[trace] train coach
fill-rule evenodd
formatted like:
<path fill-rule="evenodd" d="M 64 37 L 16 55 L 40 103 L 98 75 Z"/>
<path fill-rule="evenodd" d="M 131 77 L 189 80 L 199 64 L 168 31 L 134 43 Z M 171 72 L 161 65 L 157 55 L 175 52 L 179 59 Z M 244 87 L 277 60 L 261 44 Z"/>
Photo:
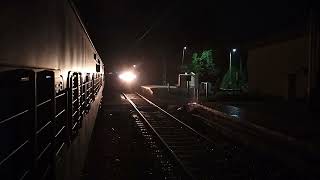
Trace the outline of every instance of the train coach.
<path fill-rule="evenodd" d="M 89 143 L 102 96 L 102 91 L 104 84 L 104 66 L 72 2 L 67 0 L 42 1 L 38 0 L 23 1 L 13 0 L 1 2 L 0 13 L 0 111 L 0 180 L 30 179 L 34 180 L 41 179 L 77 179 L 83 166 Z"/>

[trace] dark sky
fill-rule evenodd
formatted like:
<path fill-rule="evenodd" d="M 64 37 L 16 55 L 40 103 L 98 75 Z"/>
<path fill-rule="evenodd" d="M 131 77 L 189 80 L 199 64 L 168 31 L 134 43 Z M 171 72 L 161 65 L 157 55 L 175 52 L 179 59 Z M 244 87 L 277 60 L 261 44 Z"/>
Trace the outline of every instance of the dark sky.
<path fill-rule="evenodd" d="M 266 39 L 273 36 L 289 34 L 296 31 L 302 32 L 305 28 L 305 20 L 307 12 L 307 1 L 272 0 L 261 0 L 257 1 L 241 0 L 223 0 L 218 1 L 212 0 L 196 0 L 192 1 L 172 0 L 160 0 L 162 1 L 144 0 L 137 1 L 129 0 L 76 0 L 81 15 L 96 47 L 103 58 L 105 64 L 139 63 L 139 62 L 155 64 L 154 62 L 164 59 L 173 63 L 173 61 L 180 61 L 181 52 L 184 45 L 189 46 L 189 51 L 204 48 L 218 46 L 230 47 L 235 45 L 253 42 Z"/>

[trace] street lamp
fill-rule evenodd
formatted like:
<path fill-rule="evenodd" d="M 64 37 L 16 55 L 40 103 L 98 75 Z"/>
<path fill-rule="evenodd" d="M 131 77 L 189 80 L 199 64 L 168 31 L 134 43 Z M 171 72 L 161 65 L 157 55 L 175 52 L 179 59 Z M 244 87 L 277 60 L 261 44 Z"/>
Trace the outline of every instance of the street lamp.
<path fill-rule="evenodd" d="M 183 67 L 184 60 L 185 52 L 187 49 L 187 47 L 185 45 L 183 48 L 182 61 L 182 65 Z"/>
<path fill-rule="evenodd" d="M 232 51 L 230 51 L 229 56 L 229 75 L 230 73 L 229 78 L 229 83 L 231 86 L 232 82 L 232 56 L 231 52 L 233 53 L 235 53 L 237 51 L 234 47 L 232 50 Z"/>

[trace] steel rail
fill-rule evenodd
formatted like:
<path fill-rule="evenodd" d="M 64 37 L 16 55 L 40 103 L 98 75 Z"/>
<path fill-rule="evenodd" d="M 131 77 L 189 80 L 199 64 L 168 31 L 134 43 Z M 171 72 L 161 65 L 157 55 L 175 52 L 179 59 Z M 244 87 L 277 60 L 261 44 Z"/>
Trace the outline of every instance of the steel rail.
<path fill-rule="evenodd" d="M 125 93 L 122 93 L 123 95 L 133 107 L 135 110 L 143 120 L 147 123 L 149 127 L 158 138 L 161 142 L 167 149 L 174 158 L 177 161 L 184 171 L 191 179 L 196 180 L 196 179 L 193 175 L 188 169 L 182 162 L 180 159 L 169 146 L 166 142 L 160 135 L 153 127 L 150 123 L 140 111 L 136 105 L 132 100 L 127 97 Z"/>
<path fill-rule="evenodd" d="M 188 125 L 183 122 L 172 115 L 160 107 L 158 106 L 154 103 L 138 93 L 136 94 L 153 106 L 157 108 L 164 113 L 174 119 L 181 124 L 186 127 L 191 131 L 202 138 L 209 142 L 213 144 L 212 140 L 201 134 Z"/>

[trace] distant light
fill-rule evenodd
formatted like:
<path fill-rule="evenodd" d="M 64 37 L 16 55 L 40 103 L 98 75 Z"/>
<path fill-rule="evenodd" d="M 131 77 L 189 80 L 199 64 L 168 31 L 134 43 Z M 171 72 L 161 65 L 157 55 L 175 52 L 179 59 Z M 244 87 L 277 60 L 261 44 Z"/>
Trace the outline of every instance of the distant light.
<path fill-rule="evenodd" d="M 21 80 L 19 81 L 29 81 L 29 77 L 23 77 L 19 79 Z"/>
<path fill-rule="evenodd" d="M 184 49 L 185 50 L 188 48 L 185 46 Z"/>
<path fill-rule="evenodd" d="M 134 68 L 136 68 L 136 65 L 133 65 Z"/>
<path fill-rule="evenodd" d="M 132 72 L 130 71 L 126 71 L 128 72 L 124 72 L 119 75 L 119 78 L 124 81 L 128 83 L 132 82 L 133 81 L 136 79 L 136 75 Z"/>
<path fill-rule="evenodd" d="M 236 49 L 232 49 L 233 53 L 234 52 L 238 51 Z"/>

